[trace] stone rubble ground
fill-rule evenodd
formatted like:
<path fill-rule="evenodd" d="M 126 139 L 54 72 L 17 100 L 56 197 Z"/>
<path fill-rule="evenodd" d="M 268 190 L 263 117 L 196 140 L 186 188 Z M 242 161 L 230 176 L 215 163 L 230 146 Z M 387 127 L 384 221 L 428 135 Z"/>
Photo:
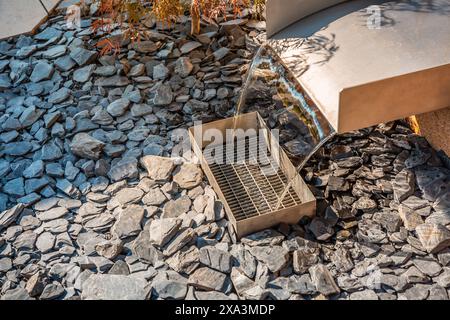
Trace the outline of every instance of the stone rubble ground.
<path fill-rule="evenodd" d="M 445 161 L 421 138 L 413 134 L 404 124 L 398 122 L 337 136 L 308 163 L 303 175 L 319 201 L 317 217 L 291 226 L 283 225 L 236 240 L 214 192 L 198 167 L 187 157 L 169 158 L 180 145 L 179 128 L 189 128 L 195 120 L 209 121 L 231 115 L 252 55 L 264 30 L 264 24 L 247 18 L 244 11 L 242 19 L 230 20 L 220 26 L 205 26 L 198 38 L 188 36 L 189 24 L 186 19 L 172 26 L 150 23 L 143 39 L 139 44 L 123 43 L 119 56 L 98 56 L 90 18 L 83 18 L 81 31 L 67 30 L 62 15 L 54 17 L 34 36 L 20 36 L 0 44 L 0 299 L 292 299 L 447 299 L 450 286 L 450 173 Z"/>

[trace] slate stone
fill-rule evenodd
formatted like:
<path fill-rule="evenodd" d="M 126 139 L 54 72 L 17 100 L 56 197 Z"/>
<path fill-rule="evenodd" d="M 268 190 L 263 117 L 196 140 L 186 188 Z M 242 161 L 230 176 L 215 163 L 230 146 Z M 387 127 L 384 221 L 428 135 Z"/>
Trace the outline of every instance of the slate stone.
<path fill-rule="evenodd" d="M 341 292 L 329 270 L 322 264 L 318 264 L 313 266 L 309 269 L 310 276 L 312 281 L 319 292 L 326 296 L 335 294 Z"/>
<path fill-rule="evenodd" d="M 197 288 L 205 290 L 211 290 L 224 292 L 226 290 L 227 282 L 227 278 L 225 274 L 219 272 L 206 267 L 202 267 L 197 269 L 194 273 L 190 275 L 189 280 L 189 284 L 190 284 Z"/>
<path fill-rule="evenodd" d="M 83 66 L 90 63 L 94 62 L 97 57 L 97 52 L 93 51 L 87 50 L 81 47 L 77 47 L 73 49 L 72 49 L 70 53 L 70 56 L 79 66 Z"/>
<path fill-rule="evenodd" d="M 228 253 L 210 246 L 205 246 L 200 249 L 200 262 L 205 265 L 223 273 L 230 273 L 232 265 L 232 256 Z"/>
<path fill-rule="evenodd" d="M 170 177 L 175 165 L 172 159 L 168 158 L 161 157 L 155 156 L 143 156 L 140 161 L 141 165 L 148 171 L 149 178 L 158 181 L 167 181 Z"/>
<path fill-rule="evenodd" d="M 111 167 L 109 171 L 108 172 L 108 177 L 113 181 L 120 181 L 124 179 L 133 179 L 138 177 L 137 159 L 133 158 L 124 158 Z"/>
<path fill-rule="evenodd" d="M 104 143 L 92 137 L 86 133 L 77 133 L 74 137 L 70 145 L 70 150 L 76 155 L 82 158 L 92 159 L 95 160 L 99 159 L 101 152 L 105 145 Z"/>
<path fill-rule="evenodd" d="M 47 63 L 43 61 L 37 63 L 33 70 L 32 75 L 31 73 L 30 79 L 31 81 L 36 83 L 41 81 L 50 79 L 53 74 L 54 70 L 54 67 L 50 64 Z"/>
<path fill-rule="evenodd" d="M 134 205 L 129 206 L 121 212 L 116 222 L 112 228 L 112 232 L 120 239 L 126 238 L 137 235 L 142 230 L 141 223 L 144 216 L 144 210 L 142 207 Z"/>
<path fill-rule="evenodd" d="M 271 246 L 261 247 L 251 247 L 250 252 L 254 255 L 257 260 L 267 265 L 270 271 L 274 273 L 280 271 L 289 261 L 289 254 L 288 250 L 280 246 Z"/>

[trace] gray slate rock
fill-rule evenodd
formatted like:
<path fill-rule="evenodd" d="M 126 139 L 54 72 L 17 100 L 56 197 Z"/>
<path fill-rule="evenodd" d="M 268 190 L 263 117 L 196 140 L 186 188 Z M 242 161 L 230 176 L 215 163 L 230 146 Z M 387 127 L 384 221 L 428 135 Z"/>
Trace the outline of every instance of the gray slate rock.
<path fill-rule="evenodd" d="M 144 208 L 140 206 L 134 205 L 129 206 L 121 212 L 116 222 L 110 231 L 114 234 L 120 239 L 127 238 L 133 236 L 138 235 L 142 229 L 141 226 L 141 222 L 144 216 Z"/>
<path fill-rule="evenodd" d="M 32 75 L 31 73 L 30 79 L 31 81 L 36 83 L 41 81 L 50 79 L 53 74 L 54 70 L 54 67 L 46 62 L 42 61 L 38 63 L 37 63 L 33 70 Z"/>
<path fill-rule="evenodd" d="M 17 218 L 22 212 L 24 208 L 24 205 L 19 203 L 13 207 L 0 213 L 0 230 L 1 230 L 8 227 L 11 223 L 15 221 Z"/>
<path fill-rule="evenodd" d="M 150 241 L 156 245 L 161 247 L 168 243 L 173 237 L 178 232 L 181 225 L 182 221 L 181 219 L 171 218 L 162 218 L 160 219 L 155 219 L 151 222 L 149 230 L 150 236 Z"/>
<path fill-rule="evenodd" d="M 89 277 L 83 284 L 83 288 L 81 295 L 82 299 L 89 300 L 144 300 L 148 297 L 150 289 L 148 288 L 146 280 L 141 278 L 130 275 L 126 276 L 125 275 L 95 274 Z"/>
<path fill-rule="evenodd" d="M 394 199 L 400 203 L 406 199 L 414 193 L 415 183 L 414 174 L 411 170 L 404 169 L 396 175 L 394 182 L 392 183 L 394 194 Z"/>
<path fill-rule="evenodd" d="M 28 293 L 25 289 L 21 287 L 17 287 L 17 288 L 6 291 L 1 297 L 0 300 L 32 300 Z"/>
<path fill-rule="evenodd" d="M 65 291 L 64 287 L 59 283 L 51 283 L 46 286 L 45 287 L 39 298 L 42 300 L 52 300 L 57 299 L 63 295 Z"/>
<path fill-rule="evenodd" d="M 81 47 L 77 47 L 73 49 L 72 49 L 70 53 L 70 57 L 80 66 L 83 66 L 90 63 L 94 62 L 97 57 L 97 52 L 87 50 Z"/>
<path fill-rule="evenodd" d="M 172 159 L 163 157 L 155 156 L 145 156 L 141 158 L 140 162 L 147 171 L 150 179 L 157 181 L 167 181 L 170 177 L 175 165 Z"/>
<path fill-rule="evenodd" d="M 203 172 L 199 166 L 192 164 L 186 163 L 181 166 L 177 172 L 173 177 L 173 181 L 177 183 L 181 188 L 186 189 L 191 189 L 197 186 L 202 182 L 203 178 Z"/>
<path fill-rule="evenodd" d="M 187 291 L 187 285 L 184 283 L 176 281 L 161 279 L 163 280 L 157 280 L 152 283 L 153 290 L 157 297 L 162 299 L 181 300 L 185 298 Z"/>
<path fill-rule="evenodd" d="M 207 267 L 201 267 L 196 270 L 190 275 L 189 279 L 189 283 L 195 287 L 204 290 L 211 290 L 223 292 L 227 291 L 227 276 L 224 274 Z"/>
<path fill-rule="evenodd" d="M 82 158 L 85 158 L 95 160 L 99 159 L 101 153 L 105 145 L 104 143 L 92 137 L 86 133 L 77 133 L 74 137 L 70 145 L 71 151 L 76 155 Z"/>
<path fill-rule="evenodd" d="M 271 246 L 261 247 L 251 247 L 250 252 L 254 255 L 257 260 L 267 265 L 267 266 L 271 272 L 275 273 L 279 271 L 286 266 L 289 261 L 289 254 L 288 250 L 283 247 L 279 246 Z"/>
<path fill-rule="evenodd" d="M 430 253 L 436 253 L 450 246 L 450 232 L 447 228 L 439 224 L 425 223 L 417 226 L 416 231 L 417 235 L 423 247 Z"/>
<path fill-rule="evenodd" d="M 223 251 L 211 246 L 205 246 L 200 249 L 200 262 L 205 265 L 223 273 L 230 273 L 232 265 L 232 256 L 227 252 Z"/>
<path fill-rule="evenodd" d="M 124 179 L 134 179 L 138 177 L 139 172 L 137 166 L 138 163 L 136 158 L 124 158 L 112 166 L 108 172 L 108 176 L 111 180 L 115 182 L 120 181 Z"/>
<path fill-rule="evenodd" d="M 311 277 L 311 279 L 314 284 L 319 292 L 327 296 L 341 292 L 339 288 L 335 282 L 333 277 L 328 269 L 325 265 L 321 264 L 316 264 L 318 265 L 312 266 L 309 270 Z"/>
<path fill-rule="evenodd" d="M 185 195 L 175 200 L 171 200 L 165 203 L 162 216 L 164 218 L 176 218 L 183 214 L 188 212 L 191 206 L 191 202 L 190 198 L 186 195 Z"/>
<path fill-rule="evenodd" d="M 114 101 L 110 104 L 108 105 L 107 110 L 110 115 L 114 117 L 118 117 L 122 115 L 127 111 L 130 104 L 129 100 L 125 98 L 121 98 Z"/>

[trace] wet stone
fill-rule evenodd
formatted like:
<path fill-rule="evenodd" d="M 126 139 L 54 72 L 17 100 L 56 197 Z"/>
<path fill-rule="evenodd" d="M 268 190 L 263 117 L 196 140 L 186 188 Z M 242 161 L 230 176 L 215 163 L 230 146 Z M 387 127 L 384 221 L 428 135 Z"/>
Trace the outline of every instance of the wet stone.
<path fill-rule="evenodd" d="M 48 97 L 48 102 L 55 104 L 59 104 L 59 103 L 63 102 L 68 99 L 71 93 L 70 89 L 64 88 L 64 87 L 49 95 L 51 96 Z"/>
<path fill-rule="evenodd" d="M 80 83 L 84 83 L 88 81 L 91 77 L 96 67 L 95 65 L 89 65 L 82 68 L 76 70 L 73 75 L 73 80 Z"/>
<path fill-rule="evenodd" d="M 33 147 L 31 143 L 26 141 L 22 141 L 24 142 L 15 142 L 9 143 L 5 145 L 3 150 L 4 154 L 12 156 L 19 156 L 27 154 L 32 148 Z"/>
<path fill-rule="evenodd" d="M 54 177 L 63 177 L 64 175 L 64 171 L 62 167 L 59 163 L 47 163 L 45 168 L 48 175 Z"/>
<path fill-rule="evenodd" d="M 23 175 L 26 178 L 34 178 L 42 176 L 42 175 L 44 172 L 44 163 L 42 160 L 38 160 L 34 162 L 29 166 L 29 167 L 24 170 Z"/>
<path fill-rule="evenodd" d="M 24 183 L 24 179 L 22 178 L 17 178 L 7 182 L 3 187 L 3 192 L 13 196 L 24 196 L 25 194 Z"/>
<path fill-rule="evenodd" d="M 127 111 L 130 104 L 130 102 L 128 99 L 123 98 L 116 100 L 107 106 L 107 110 L 110 115 L 114 117 L 117 117 L 122 115 Z"/>
<path fill-rule="evenodd" d="M 157 106 L 166 106 L 170 104 L 173 100 L 173 94 L 172 90 L 170 86 L 165 84 L 160 84 L 162 85 L 159 85 L 155 92 L 153 100 L 153 103 Z"/>

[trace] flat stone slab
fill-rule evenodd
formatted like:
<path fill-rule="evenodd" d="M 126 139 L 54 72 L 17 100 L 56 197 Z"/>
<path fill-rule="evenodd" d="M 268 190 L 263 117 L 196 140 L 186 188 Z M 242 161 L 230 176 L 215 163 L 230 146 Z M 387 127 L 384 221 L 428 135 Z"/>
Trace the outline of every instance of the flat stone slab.
<path fill-rule="evenodd" d="M 29 32 L 36 28 L 53 8 L 61 1 L 59 0 L 43 0 L 42 3 L 38 0 L 0 0 L 0 39 L 10 37 L 15 35 Z"/>

